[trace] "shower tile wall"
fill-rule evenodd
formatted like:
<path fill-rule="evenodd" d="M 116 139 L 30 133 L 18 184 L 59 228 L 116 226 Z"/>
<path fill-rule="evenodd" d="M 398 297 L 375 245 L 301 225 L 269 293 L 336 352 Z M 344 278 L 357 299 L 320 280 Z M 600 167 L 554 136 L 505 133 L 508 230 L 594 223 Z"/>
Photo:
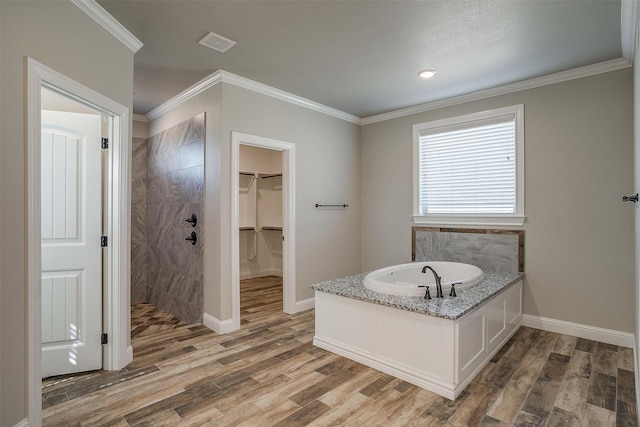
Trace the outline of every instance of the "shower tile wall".
<path fill-rule="evenodd" d="M 131 304 L 147 302 L 146 291 L 147 293 L 147 249 L 146 226 L 147 196 L 147 147 L 148 139 L 144 138 L 133 138 L 132 143 L 132 167 L 131 208 Z"/>
<path fill-rule="evenodd" d="M 172 314 L 187 323 L 202 322 L 203 306 L 203 261 L 202 250 L 203 222 L 202 208 L 204 181 L 204 119 L 204 113 L 149 138 L 147 149 L 147 224 L 146 228 L 147 248 L 147 291 L 146 295 L 148 302 Z M 184 220 L 190 217 L 193 212 L 198 216 L 198 222 L 195 228 Z M 185 240 L 194 230 L 198 238 L 196 246 Z"/>
<path fill-rule="evenodd" d="M 524 272 L 524 231 L 517 230 L 461 229 L 413 227 L 413 261 L 448 261 L 472 264 L 489 271 Z"/>

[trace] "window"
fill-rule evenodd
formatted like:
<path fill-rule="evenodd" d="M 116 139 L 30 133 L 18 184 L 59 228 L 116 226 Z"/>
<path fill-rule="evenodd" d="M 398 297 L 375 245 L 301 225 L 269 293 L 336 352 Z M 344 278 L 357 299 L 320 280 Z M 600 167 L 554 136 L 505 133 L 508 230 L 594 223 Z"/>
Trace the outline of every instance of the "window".
<path fill-rule="evenodd" d="M 445 225 L 522 225 L 524 221 L 524 153 L 523 104 L 479 113 L 414 125 L 414 222 L 422 224 Z"/>

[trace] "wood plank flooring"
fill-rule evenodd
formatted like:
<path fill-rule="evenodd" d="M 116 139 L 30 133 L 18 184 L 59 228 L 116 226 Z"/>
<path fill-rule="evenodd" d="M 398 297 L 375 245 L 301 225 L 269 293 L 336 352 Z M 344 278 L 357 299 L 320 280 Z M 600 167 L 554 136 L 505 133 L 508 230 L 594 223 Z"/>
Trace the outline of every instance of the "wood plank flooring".
<path fill-rule="evenodd" d="M 43 379 L 43 425 L 51 426 L 450 426 L 637 426 L 633 355 L 631 349 L 522 327 L 454 402 L 380 372 L 313 346 L 314 310 L 291 315 L 282 314 L 282 284 L 277 276 L 243 281 L 241 288 L 242 330 L 221 336 L 198 324 L 186 325 L 147 303 L 132 306 L 132 342 L 135 360 L 122 371 L 101 371 Z"/>

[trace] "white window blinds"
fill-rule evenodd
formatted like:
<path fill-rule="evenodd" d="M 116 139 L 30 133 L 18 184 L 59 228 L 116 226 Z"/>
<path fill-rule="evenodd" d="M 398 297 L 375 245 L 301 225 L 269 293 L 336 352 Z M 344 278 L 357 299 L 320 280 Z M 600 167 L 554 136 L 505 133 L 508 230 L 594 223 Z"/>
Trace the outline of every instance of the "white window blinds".
<path fill-rule="evenodd" d="M 507 215 L 515 215 L 517 211 L 516 158 L 516 127 L 514 114 L 475 122 L 420 130 L 418 134 L 419 202 L 419 215 L 490 215 L 494 216 Z"/>

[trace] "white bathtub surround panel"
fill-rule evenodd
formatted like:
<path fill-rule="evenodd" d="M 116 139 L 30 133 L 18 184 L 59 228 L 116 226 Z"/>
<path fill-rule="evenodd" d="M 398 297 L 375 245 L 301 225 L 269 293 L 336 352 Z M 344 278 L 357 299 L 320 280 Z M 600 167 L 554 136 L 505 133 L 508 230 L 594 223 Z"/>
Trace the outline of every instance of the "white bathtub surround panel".
<path fill-rule="evenodd" d="M 383 294 L 365 288 L 363 283 L 367 272 L 355 275 L 311 285 L 314 290 L 367 302 L 378 304 L 418 313 L 455 320 L 463 316 L 488 299 L 496 295 L 506 288 L 522 279 L 523 275 L 519 273 L 512 273 L 485 271 L 485 280 L 472 288 L 461 290 L 456 297 L 433 298 L 425 301 L 422 297 L 406 297 Z M 434 289 L 432 297 L 436 294 Z"/>
<path fill-rule="evenodd" d="M 448 261 L 466 263 L 478 266 L 483 270 L 518 272 L 524 272 L 524 230 L 467 229 L 422 227 L 412 227 L 413 261 Z"/>
<path fill-rule="evenodd" d="M 470 313 L 456 320 L 445 319 L 328 293 L 316 289 L 316 333 L 314 345 L 364 364 L 451 399 L 455 399 L 514 333 L 520 325 L 521 311 L 522 281 L 518 279 L 515 284 L 508 285 L 505 289 L 482 303 Z"/>

